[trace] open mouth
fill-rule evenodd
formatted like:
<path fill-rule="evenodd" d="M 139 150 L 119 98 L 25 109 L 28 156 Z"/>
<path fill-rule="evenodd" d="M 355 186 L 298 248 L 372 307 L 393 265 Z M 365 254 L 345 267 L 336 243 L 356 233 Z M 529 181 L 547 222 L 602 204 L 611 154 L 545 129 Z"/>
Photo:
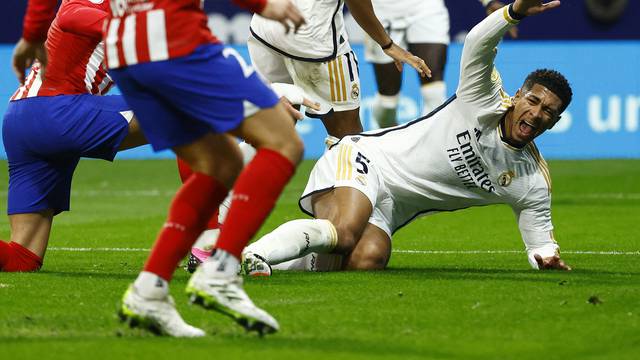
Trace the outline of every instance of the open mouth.
<path fill-rule="evenodd" d="M 527 137 L 533 136 L 535 134 L 536 130 L 536 126 L 530 123 L 525 120 L 521 120 L 519 124 L 519 130 L 521 134 Z"/>

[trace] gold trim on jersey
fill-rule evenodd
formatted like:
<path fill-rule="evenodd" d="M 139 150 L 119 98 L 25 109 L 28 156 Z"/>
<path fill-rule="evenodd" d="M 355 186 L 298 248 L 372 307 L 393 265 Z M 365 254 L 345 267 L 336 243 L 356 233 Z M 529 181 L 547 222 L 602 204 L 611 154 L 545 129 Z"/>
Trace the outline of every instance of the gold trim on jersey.
<path fill-rule="evenodd" d="M 332 103 L 334 100 L 335 102 L 335 91 L 334 84 L 335 82 L 332 69 L 332 61 L 331 61 L 327 63 L 328 67 L 329 78 L 330 86 L 330 93 Z"/>
<path fill-rule="evenodd" d="M 337 59 L 339 63 L 340 77 L 342 89 L 342 95 L 343 95 L 341 100 L 346 102 L 347 101 L 346 82 L 345 84 L 344 68 L 342 58 L 340 55 Z"/>
<path fill-rule="evenodd" d="M 499 91 L 501 98 L 501 106 L 505 108 L 506 109 L 510 108 L 513 105 L 512 98 L 501 88 Z"/>
<path fill-rule="evenodd" d="M 336 180 L 350 180 L 352 176 L 353 170 L 353 166 L 350 161 L 352 151 L 352 147 L 347 145 L 341 144 L 338 156 L 338 163 L 336 173 Z"/>
<path fill-rule="evenodd" d="M 503 16 L 505 20 L 511 24 L 515 24 L 513 25 L 519 24 L 519 21 L 515 19 L 513 19 L 509 14 L 509 10 L 508 12 L 509 5 L 503 7 Z"/>
<path fill-rule="evenodd" d="M 344 64 L 342 58 L 344 56 L 339 56 L 332 60 L 327 63 L 329 75 L 331 102 L 347 102 L 347 89 L 346 78 L 344 72 Z"/>
<path fill-rule="evenodd" d="M 548 186 L 548 191 L 550 195 L 552 191 L 552 184 L 549 170 L 548 165 L 541 155 L 534 142 L 530 142 L 526 147 L 534 158 Z"/>

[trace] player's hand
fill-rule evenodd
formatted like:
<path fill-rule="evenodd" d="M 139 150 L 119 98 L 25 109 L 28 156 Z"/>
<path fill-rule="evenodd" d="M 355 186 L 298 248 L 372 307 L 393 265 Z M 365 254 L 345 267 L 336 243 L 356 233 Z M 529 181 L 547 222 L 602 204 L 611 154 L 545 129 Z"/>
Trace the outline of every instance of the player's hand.
<path fill-rule="evenodd" d="M 401 73 L 404 62 L 411 66 L 418 71 L 421 77 L 431 77 L 431 70 L 427 65 L 424 60 L 406 50 L 394 43 L 393 43 L 391 47 L 385 50 L 384 49 L 385 54 L 392 58 L 397 68 Z"/>
<path fill-rule="evenodd" d="M 319 111 L 320 109 L 320 104 L 310 99 L 301 88 L 295 85 L 283 83 L 273 83 L 272 88 L 280 98 L 280 100 L 291 115 L 297 120 L 301 120 L 305 117 L 296 107 L 303 105 L 314 110 Z"/>
<path fill-rule="evenodd" d="M 306 23 L 302 14 L 291 0 L 268 0 L 266 6 L 260 14 L 262 16 L 280 22 L 285 28 L 286 33 L 288 33 L 293 25 L 294 32 L 298 31 L 299 27 Z"/>
<path fill-rule="evenodd" d="M 549 257 L 542 258 L 540 255 L 536 254 L 534 256 L 540 270 L 558 270 L 571 271 L 571 267 L 565 264 L 563 260 L 560 259 L 559 255 L 556 255 Z"/>
<path fill-rule="evenodd" d="M 495 11 L 500 9 L 504 7 L 505 5 L 506 4 L 502 2 L 493 0 L 495 1 L 492 1 L 487 5 L 486 10 L 487 15 L 489 15 Z M 518 36 L 518 29 L 515 25 L 508 30 L 508 32 L 509 36 L 515 40 Z"/>
<path fill-rule="evenodd" d="M 516 0 L 513 4 L 513 10 L 518 14 L 527 16 L 536 15 L 552 9 L 556 8 L 560 6 L 560 0 L 548 1 L 549 2 L 538 0 Z"/>
<path fill-rule="evenodd" d="M 47 54 L 44 42 L 28 42 L 22 37 L 15 46 L 13 54 L 13 70 L 21 85 L 24 85 L 26 69 L 30 67 L 36 59 L 40 62 L 40 73 L 42 77 L 44 74 L 45 68 L 47 64 Z"/>

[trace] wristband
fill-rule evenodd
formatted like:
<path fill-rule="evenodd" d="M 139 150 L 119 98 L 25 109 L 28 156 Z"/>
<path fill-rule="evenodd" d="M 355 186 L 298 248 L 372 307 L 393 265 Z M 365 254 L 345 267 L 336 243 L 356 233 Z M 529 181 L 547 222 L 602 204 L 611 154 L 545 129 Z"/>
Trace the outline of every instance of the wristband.
<path fill-rule="evenodd" d="M 391 48 L 394 43 L 392 39 L 391 39 L 389 43 L 385 45 L 382 45 L 380 46 L 382 50 L 387 50 Z"/>
<path fill-rule="evenodd" d="M 508 6 L 508 10 L 509 16 L 511 16 L 514 20 L 518 20 L 519 21 L 525 18 L 527 16 L 518 13 L 513 10 L 513 3 L 512 3 Z"/>

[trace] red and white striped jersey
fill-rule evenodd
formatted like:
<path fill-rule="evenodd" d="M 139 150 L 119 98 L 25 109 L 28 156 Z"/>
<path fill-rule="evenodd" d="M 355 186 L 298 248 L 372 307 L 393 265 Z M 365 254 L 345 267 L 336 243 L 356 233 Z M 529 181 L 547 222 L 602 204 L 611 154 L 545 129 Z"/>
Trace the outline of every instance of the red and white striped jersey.
<path fill-rule="evenodd" d="M 219 43 L 218 39 L 213 35 L 207 25 L 208 18 L 202 9 L 203 0 L 111 0 L 111 17 L 108 22 L 103 35 L 105 40 L 107 65 L 110 69 L 153 61 L 161 61 L 190 54 L 199 46 L 208 43 Z M 266 4 L 266 0 L 234 0 L 237 4 L 256 12 L 261 12 Z"/>
<path fill-rule="evenodd" d="M 108 4 L 106 0 L 64 0 L 48 32 L 46 46 L 48 54 L 48 63 L 45 75 L 43 79 L 38 62 L 33 65 L 24 85 L 15 92 L 10 100 L 17 100 L 30 97 L 82 94 L 86 93 L 100 95 L 105 94 L 114 83 L 108 75 L 103 61 L 102 30 L 104 22 L 108 15 Z"/>

